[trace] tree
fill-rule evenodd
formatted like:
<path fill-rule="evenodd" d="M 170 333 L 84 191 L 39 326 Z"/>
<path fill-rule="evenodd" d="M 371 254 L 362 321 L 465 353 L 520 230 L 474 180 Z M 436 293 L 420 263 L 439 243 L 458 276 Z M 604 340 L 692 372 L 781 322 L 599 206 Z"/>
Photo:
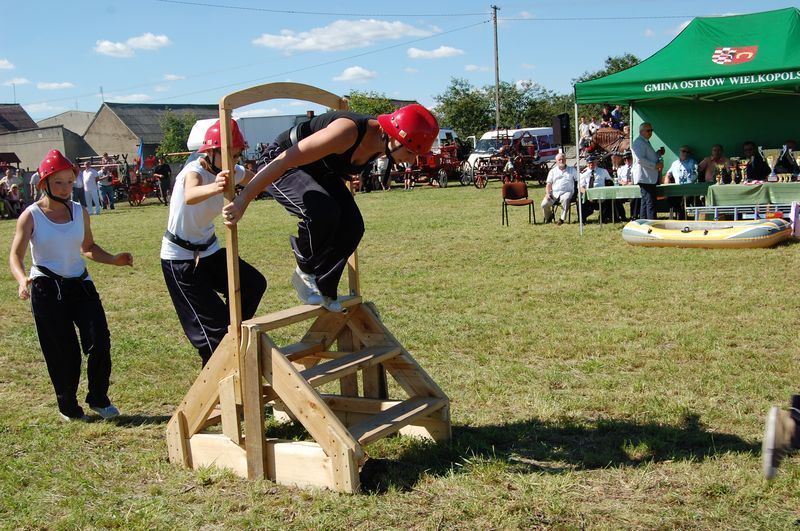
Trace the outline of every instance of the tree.
<path fill-rule="evenodd" d="M 450 86 L 441 94 L 433 97 L 437 104 L 434 110 L 442 126 L 453 128 L 461 139 L 473 135 L 478 137 L 491 128 L 493 121 L 493 105 L 489 103 L 485 90 L 478 89 L 471 85 L 465 78 L 451 78 Z"/>
<path fill-rule="evenodd" d="M 191 112 L 180 115 L 168 109 L 162 116 L 159 122 L 164 136 L 162 141 L 156 151 L 156 156 L 163 156 L 169 153 L 183 152 L 187 151 L 187 141 L 192 128 L 197 120 L 196 115 Z"/>
<path fill-rule="evenodd" d="M 386 95 L 373 91 L 352 91 L 349 96 L 349 107 L 351 111 L 363 114 L 374 116 L 381 114 L 387 114 L 394 111 L 396 107 Z"/>
<path fill-rule="evenodd" d="M 640 63 L 640 59 L 636 56 L 630 53 L 626 53 L 620 56 L 611 56 L 607 57 L 604 63 L 604 68 L 594 72 L 585 72 L 580 76 L 572 80 L 574 84 L 595 79 L 621 71 L 636 65 Z M 581 115 L 588 116 L 599 116 L 602 111 L 602 105 L 593 104 L 587 105 L 581 107 Z M 629 111 L 628 105 L 622 105 L 623 116 L 627 116 Z M 609 102 L 610 104 L 623 102 Z"/>

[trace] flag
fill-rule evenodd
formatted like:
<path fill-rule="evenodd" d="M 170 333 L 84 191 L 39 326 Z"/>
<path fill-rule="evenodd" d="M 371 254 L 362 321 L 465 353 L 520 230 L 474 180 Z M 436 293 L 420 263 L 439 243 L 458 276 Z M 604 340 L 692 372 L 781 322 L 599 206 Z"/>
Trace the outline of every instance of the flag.
<path fill-rule="evenodd" d="M 137 154 L 138 160 L 138 167 L 140 170 L 144 168 L 144 150 L 143 146 L 144 146 L 143 138 L 141 136 L 139 140 L 139 145 Z"/>

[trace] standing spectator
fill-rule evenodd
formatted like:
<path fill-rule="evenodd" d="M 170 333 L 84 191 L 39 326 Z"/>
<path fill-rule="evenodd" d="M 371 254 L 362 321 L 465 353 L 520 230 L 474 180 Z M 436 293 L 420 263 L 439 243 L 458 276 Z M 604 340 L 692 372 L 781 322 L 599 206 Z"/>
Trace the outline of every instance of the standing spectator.
<path fill-rule="evenodd" d="M 226 300 L 220 294 L 227 295 L 227 266 L 225 249 L 220 246 L 215 233 L 214 219 L 221 214 L 224 202 L 223 195 L 229 174 L 219 169 L 222 164 L 220 125 L 218 120 L 205 134 L 203 145 L 197 150 L 205 156 L 189 162 L 177 176 L 174 194 L 169 210 L 167 229 L 162 240 L 160 255 L 163 275 L 171 298 L 186 336 L 197 350 L 204 367 L 228 331 L 230 319 Z M 242 319 L 251 319 L 267 286 L 266 278 L 251 265 L 239 258 Z M 245 146 L 245 141 L 235 121 L 231 120 L 234 161 L 238 159 Z M 246 184 L 253 175 L 236 164 L 233 177 L 236 184 Z"/>
<path fill-rule="evenodd" d="M 113 175 L 111 170 L 111 166 L 105 164 L 101 169 L 98 181 L 101 203 L 104 210 L 108 208 L 111 210 L 115 210 L 114 192 L 112 180 Z"/>
<path fill-rule="evenodd" d="M 51 150 L 39 166 L 40 184 L 46 195 L 23 213 L 17 223 L 9 259 L 11 271 L 18 283 L 18 297 L 23 300 L 30 299 L 38 337 L 56 395 L 60 416 L 66 421 L 86 419 L 77 399 L 81 368 L 81 345 L 87 357 L 88 393 L 85 401 L 103 418 L 114 418 L 120 413 L 109 399 L 108 394 L 112 364 L 110 354 L 110 336 L 103 306 L 87 270 L 83 256 L 100 263 L 121 266 L 133 266 L 133 258 L 130 253 L 109 254 L 94 241 L 88 215 L 84 209 L 69 199 L 76 175 L 75 166 L 57 150 Z M 33 263 L 28 275 L 24 268 L 24 260 L 29 244 Z M 80 344 L 75 331 L 76 325 L 80 335 Z"/>
<path fill-rule="evenodd" d="M 614 109 L 611 112 L 612 119 L 614 123 L 614 127 L 620 129 L 623 127 L 624 123 L 621 105 L 616 105 Z"/>
<path fill-rule="evenodd" d="M 596 117 L 592 116 L 589 124 L 588 124 L 590 135 L 591 136 L 592 136 L 599 130 L 600 126 L 596 121 Z"/>
<path fill-rule="evenodd" d="M 653 126 L 648 122 L 643 122 L 639 128 L 639 136 L 632 142 L 633 162 L 633 183 L 639 185 L 641 192 L 639 219 L 656 219 L 656 188 L 659 178 L 658 164 L 665 151 L 663 145 L 658 151 L 654 150 L 650 143 L 650 139 L 653 134 Z"/>
<path fill-rule="evenodd" d="M 86 206 L 86 199 L 84 191 L 84 187 L 82 175 L 82 171 L 81 171 L 76 164 L 75 168 L 77 176 L 73 184 L 72 200 L 77 202 L 81 204 L 85 209 Z"/>
<path fill-rule="evenodd" d="M 85 196 L 86 206 L 89 214 L 99 215 L 101 212 L 101 204 L 99 194 L 98 184 L 99 174 L 91 165 L 89 161 L 84 162 L 84 168 L 79 177 L 83 180 L 83 189 Z"/>
<path fill-rule="evenodd" d="M 566 219 L 575 190 L 575 183 L 577 180 L 577 172 L 576 168 L 567 166 L 565 153 L 561 152 L 556 155 L 556 165 L 549 171 L 546 182 L 546 193 L 543 201 L 541 204 L 544 214 L 544 222 L 548 223 L 552 221 L 554 217 L 553 212 L 553 206 L 557 203 L 561 205 L 562 211 L 559 219 L 556 224 L 561 225 Z"/>
<path fill-rule="evenodd" d="M 584 147 L 588 146 L 588 143 L 592 136 L 589 125 L 586 121 L 585 115 L 580 117 L 579 130 L 581 146 Z"/>
<path fill-rule="evenodd" d="M 163 156 L 159 156 L 158 159 L 158 164 L 153 171 L 153 176 L 158 178 L 162 197 L 165 205 L 168 205 L 168 197 L 171 193 L 171 168 L 166 162 Z"/>
<path fill-rule="evenodd" d="M 412 169 L 412 165 L 410 162 L 406 162 L 399 165 L 404 168 L 404 190 L 413 190 L 415 182 L 413 175 Z"/>
<path fill-rule="evenodd" d="M 6 188 L 10 190 L 11 186 L 15 184 L 20 185 L 21 183 L 21 179 L 18 174 L 14 169 L 9 167 L 5 171 L 5 175 L 0 181 L 6 185 Z"/>
<path fill-rule="evenodd" d="M 31 203 L 36 202 L 40 198 L 41 192 L 38 187 L 39 179 L 39 172 L 35 171 L 32 175 L 29 182 L 29 194 L 31 198 Z"/>

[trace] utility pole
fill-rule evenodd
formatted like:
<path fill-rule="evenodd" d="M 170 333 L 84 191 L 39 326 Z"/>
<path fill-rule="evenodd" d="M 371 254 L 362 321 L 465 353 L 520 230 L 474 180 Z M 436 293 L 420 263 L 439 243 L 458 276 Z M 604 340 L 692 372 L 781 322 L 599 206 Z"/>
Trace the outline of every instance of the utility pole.
<path fill-rule="evenodd" d="M 494 5 L 490 5 L 493 11 L 492 18 L 494 33 L 494 54 L 495 76 L 495 104 L 496 110 L 495 115 L 495 123 L 496 129 L 500 129 L 500 105 L 499 82 L 499 70 L 498 47 L 497 18 L 497 12 L 499 8 Z"/>

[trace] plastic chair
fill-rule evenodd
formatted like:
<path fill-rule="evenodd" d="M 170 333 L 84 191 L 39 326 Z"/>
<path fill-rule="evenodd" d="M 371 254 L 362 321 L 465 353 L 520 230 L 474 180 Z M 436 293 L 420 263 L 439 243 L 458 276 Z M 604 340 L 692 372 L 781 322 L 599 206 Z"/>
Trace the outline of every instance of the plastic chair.
<path fill-rule="evenodd" d="M 533 206 L 533 201 L 528 196 L 528 190 L 525 181 L 517 181 L 503 184 L 502 191 L 502 209 L 501 213 L 503 225 L 509 225 L 508 206 L 528 206 L 529 216 L 529 223 L 535 223 L 535 212 Z"/>

